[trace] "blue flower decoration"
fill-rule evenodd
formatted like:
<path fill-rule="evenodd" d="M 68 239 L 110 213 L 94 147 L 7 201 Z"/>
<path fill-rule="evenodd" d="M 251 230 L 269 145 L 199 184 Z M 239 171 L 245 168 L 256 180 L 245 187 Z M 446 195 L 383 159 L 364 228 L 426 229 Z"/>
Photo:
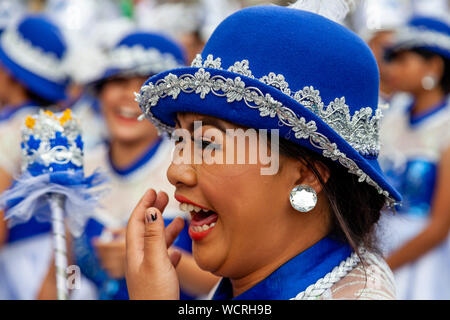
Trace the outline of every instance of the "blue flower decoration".
<path fill-rule="evenodd" d="M 55 147 L 56 146 L 63 146 L 67 147 L 69 146 L 68 139 L 64 136 L 62 136 L 61 132 L 56 132 L 55 134 L 55 138 L 49 140 L 51 148 Z"/>
<path fill-rule="evenodd" d="M 78 148 L 83 150 L 83 146 L 84 146 L 81 136 L 82 135 L 78 135 L 76 139 L 75 140 L 76 145 Z"/>
<path fill-rule="evenodd" d="M 27 142 L 28 148 L 31 150 L 38 150 L 40 145 L 41 141 L 40 139 L 35 139 L 34 136 L 31 135 L 29 138 L 29 140 Z"/>

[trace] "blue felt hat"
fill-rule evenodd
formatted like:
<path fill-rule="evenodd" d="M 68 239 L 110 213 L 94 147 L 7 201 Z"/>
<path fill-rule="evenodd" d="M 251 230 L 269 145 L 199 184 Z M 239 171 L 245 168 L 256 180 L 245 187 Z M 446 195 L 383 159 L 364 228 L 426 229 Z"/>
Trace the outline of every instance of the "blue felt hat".
<path fill-rule="evenodd" d="M 0 36 L 0 62 L 5 69 L 18 81 L 35 94 L 49 101 L 58 101 L 66 99 L 66 89 L 68 82 L 68 78 L 64 68 L 64 59 L 66 51 L 66 45 L 63 37 L 57 26 L 41 15 L 31 15 L 20 20 L 18 24 L 12 25 L 5 29 Z"/>
<path fill-rule="evenodd" d="M 241 125 L 258 129 L 279 129 L 280 136 L 301 145 L 337 162 L 359 177 L 360 182 L 368 183 L 385 196 L 390 204 L 402 200 L 397 191 L 388 184 L 377 161 L 379 146 L 378 140 L 381 112 L 378 108 L 379 75 L 376 62 L 368 46 L 356 34 L 344 27 L 319 15 L 295 9 L 275 6 L 255 6 L 238 11 L 226 19 L 218 26 L 205 46 L 203 51 L 193 62 L 191 67 L 170 70 L 151 77 L 142 87 L 137 99 L 143 112 L 160 130 L 169 132 L 174 129 L 176 112 L 193 112 L 213 116 Z"/>
<path fill-rule="evenodd" d="M 128 34 L 119 41 L 107 54 L 107 62 L 105 65 L 105 70 L 101 76 L 93 82 L 96 83 L 111 77 L 118 75 L 133 75 L 150 76 L 166 70 L 181 67 L 186 65 L 185 54 L 183 50 L 175 41 L 164 35 L 141 31 Z"/>
<path fill-rule="evenodd" d="M 411 18 L 407 25 L 396 30 L 393 44 L 386 50 L 387 57 L 401 50 L 422 49 L 433 52 L 440 55 L 445 58 L 450 59 L 450 25 L 444 21 L 434 17 L 418 16 Z"/>

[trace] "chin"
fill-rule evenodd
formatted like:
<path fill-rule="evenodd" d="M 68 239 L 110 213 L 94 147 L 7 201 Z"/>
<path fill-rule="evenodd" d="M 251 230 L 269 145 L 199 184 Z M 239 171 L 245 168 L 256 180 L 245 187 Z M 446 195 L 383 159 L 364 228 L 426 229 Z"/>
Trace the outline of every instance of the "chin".
<path fill-rule="evenodd" d="M 218 271 L 223 264 L 224 259 L 220 257 L 220 253 L 216 250 L 208 249 L 199 247 L 198 245 L 194 243 L 192 248 L 192 252 L 195 260 L 198 265 L 202 270 L 210 272 L 214 274 Z"/>

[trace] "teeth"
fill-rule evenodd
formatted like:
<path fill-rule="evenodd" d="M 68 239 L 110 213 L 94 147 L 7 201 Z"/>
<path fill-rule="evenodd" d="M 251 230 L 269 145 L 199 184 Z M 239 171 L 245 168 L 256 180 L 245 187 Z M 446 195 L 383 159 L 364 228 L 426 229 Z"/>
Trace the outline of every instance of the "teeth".
<path fill-rule="evenodd" d="M 185 203 L 180 203 L 179 207 L 181 211 L 185 212 L 189 212 L 188 213 L 193 211 L 196 212 L 205 211 L 203 212 L 207 212 L 210 210 L 203 209 L 197 206 L 191 204 Z"/>
<path fill-rule="evenodd" d="M 126 118 L 137 118 L 138 114 L 134 109 L 134 108 L 132 109 L 124 107 L 123 107 L 119 109 L 118 112 L 120 115 Z"/>
<path fill-rule="evenodd" d="M 188 212 L 187 207 L 188 206 L 187 203 L 180 203 L 180 207 L 179 205 L 180 210 L 184 212 Z"/>
<path fill-rule="evenodd" d="M 194 232 L 200 232 L 205 231 L 215 226 L 217 224 L 214 222 L 209 225 L 205 225 L 207 224 L 200 226 L 193 226 L 191 227 Z"/>

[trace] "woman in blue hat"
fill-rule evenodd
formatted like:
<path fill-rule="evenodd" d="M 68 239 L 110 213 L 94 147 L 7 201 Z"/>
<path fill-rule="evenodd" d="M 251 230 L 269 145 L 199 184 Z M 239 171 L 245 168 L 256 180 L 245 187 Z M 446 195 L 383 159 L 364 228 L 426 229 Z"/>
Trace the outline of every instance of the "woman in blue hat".
<path fill-rule="evenodd" d="M 396 216 L 386 216 L 382 230 L 388 255 L 387 262 L 395 272 L 398 290 L 398 297 L 404 299 L 450 299 L 450 239 L 448 235 L 450 228 L 450 199 L 447 194 L 450 187 L 450 110 L 448 96 L 450 89 L 450 25 L 435 18 L 423 17 L 413 17 L 408 24 L 397 31 L 394 43 L 386 52 L 388 62 L 389 82 L 396 91 L 402 91 L 411 95 L 412 99 L 400 105 L 393 105 L 392 110 L 382 122 L 381 139 L 382 144 L 381 163 L 392 183 L 405 199 Z"/>
<path fill-rule="evenodd" d="M 372 232 L 383 207 L 400 200 L 400 195 L 387 182 L 377 162 L 380 113 L 377 109 L 379 80 L 376 62 L 367 45 L 350 30 L 320 15 L 296 9 L 274 6 L 258 6 L 241 10 L 225 19 L 215 30 L 202 52 L 193 62 L 191 67 L 170 70 L 153 76 L 143 85 L 137 99 L 145 116 L 163 132 L 171 134 L 176 140 L 174 159 L 167 172 L 168 179 L 175 187 L 175 197 L 190 214 L 189 233 L 193 241 L 193 254 L 200 267 L 223 278 L 211 295 L 213 299 L 391 299 L 395 297 L 392 273 L 377 251 Z M 127 281 L 130 297 L 136 299 L 178 299 L 178 284 L 175 268 L 180 254 L 166 250 L 184 224 L 178 218 L 165 229 L 162 219 L 168 195 L 150 189 L 138 203 L 129 220 L 127 230 Z M 240 144 L 234 142 L 243 137 Z M 239 160 L 239 152 L 245 156 Z M 347 0 L 340 5 L 348 6 Z"/>
<path fill-rule="evenodd" d="M 108 174 L 110 191 L 102 198 L 101 205 L 87 225 L 83 235 L 79 238 L 73 240 L 73 250 L 76 264 L 80 266 L 83 274 L 97 286 L 92 292 L 74 290 L 74 298 L 129 299 L 125 278 L 125 227 L 131 211 L 149 184 L 172 194 L 175 188 L 168 182 L 165 174 L 170 163 L 172 146 L 170 140 L 159 137 L 155 126 L 149 122 L 138 121 L 140 110 L 134 95 L 149 76 L 156 74 L 165 70 L 185 66 L 184 52 L 173 40 L 159 34 L 135 31 L 124 36 L 107 54 L 105 71 L 102 76 L 93 84 L 108 131 L 108 141 L 103 145 L 85 154 L 85 169 L 87 173 L 100 168 Z M 191 244 L 186 228 L 178 238 L 175 245 L 185 253 L 178 269 L 182 284 L 182 298 L 191 298 L 197 295 L 205 295 L 218 280 L 216 277 L 199 269 L 190 254 Z M 174 199 L 169 201 L 164 218 L 166 224 L 170 223 L 176 216 L 185 216 Z"/>
<path fill-rule="evenodd" d="M 14 176 L 20 174 L 21 152 L 21 133 L 20 129 L 27 115 L 41 108 L 56 104 L 66 98 L 65 91 L 67 83 L 67 78 L 64 68 L 64 60 L 67 50 L 65 40 L 57 26 L 44 16 L 40 15 L 27 15 L 16 24 L 8 26 L 0 35 L 0 99 L 8 103 L 0 112 L 0 193 L 9 187 Z M 0 212 L 0 245 L 3 245 L 0 258 L 0 299 L 34 299 L 39 296 L 46 296 L 42 284 L 43 280 L 47 275 L 51 257 L 51 227 L 49 223 L 40 223 L 33 219 L 28 222 L 8 229 L 3 217 L 3 212 Z"/>

